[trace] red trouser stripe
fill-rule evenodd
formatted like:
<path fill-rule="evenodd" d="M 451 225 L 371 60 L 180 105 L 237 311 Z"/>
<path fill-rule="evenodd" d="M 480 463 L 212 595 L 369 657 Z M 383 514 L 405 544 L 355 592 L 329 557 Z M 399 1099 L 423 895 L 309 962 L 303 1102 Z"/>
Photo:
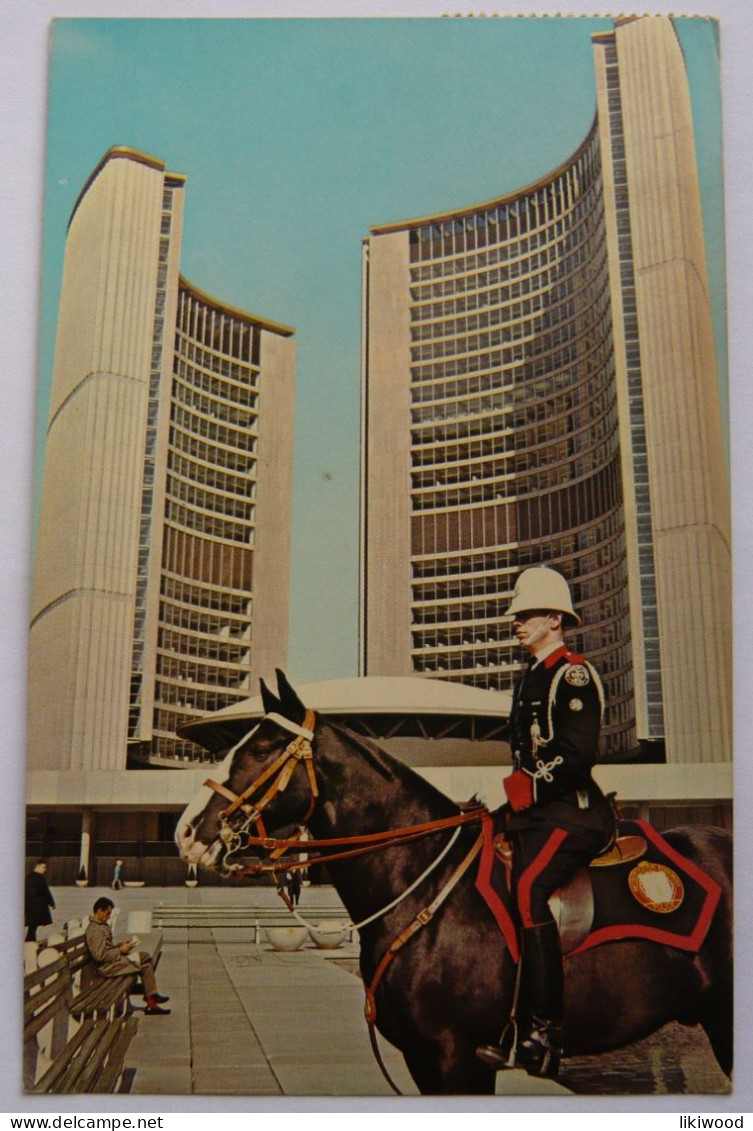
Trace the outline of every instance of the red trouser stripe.
<path fill-rule="evenodd" d="M 564 829 L 557 828 L 552 833 L 536 857 L 520 876 L 517 887 L 517 899 L 523 927 L 531 927 L 536 925 L 532 919 L 531 908 L 531 888 L 534 881 L 548 864 L 568 835 Z"/>

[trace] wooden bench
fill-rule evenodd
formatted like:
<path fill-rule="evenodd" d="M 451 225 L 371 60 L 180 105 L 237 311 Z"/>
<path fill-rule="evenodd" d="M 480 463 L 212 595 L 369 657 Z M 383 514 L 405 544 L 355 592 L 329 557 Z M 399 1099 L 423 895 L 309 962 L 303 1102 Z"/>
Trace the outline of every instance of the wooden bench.
<path fill-rule="evenodd" d="M 62 1052 L 32 1088 L 33 1093 L 111 1093 L 116 1091 L 122 1076 L 127 1049 L 137 1030 L 138 1020 L 133 1014 L 126 1014 L 113 1019 L 103 1018 L 96 1020 L 90 1018 L 81 1024 Z"/>
<path fill-rule="evenodd" d="M 33 1092 L 115 1092 L 122 1076 L 127 1049 L 137 1030 L 138 1020 L 130 1011 L 129 994 L 133 992 L 138 981 L 138 970 L 118 978 L 106 978 L 98 974 L 90 959 L 83 934 L 40 950 L 38 956 L 39 968 L 26 974 L 24 981 L 24 1089 Z M 161 934 L 144 938 L 144 945 L 157 961 L 161 950 Z"/>

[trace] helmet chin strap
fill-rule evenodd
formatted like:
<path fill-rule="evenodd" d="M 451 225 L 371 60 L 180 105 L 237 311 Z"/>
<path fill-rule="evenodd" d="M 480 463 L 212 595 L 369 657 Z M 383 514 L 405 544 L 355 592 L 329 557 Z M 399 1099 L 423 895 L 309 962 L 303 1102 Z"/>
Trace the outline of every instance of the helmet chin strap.
<path fill-rule="evenodd" d="M 543 635 L 547 628 L 546 622 L 551 615 L 551 613 L 547 613 L 535 631 L 533 632 L 525 643 L 526 648 L 530 650 L 531 646 L 537 642 Z"/>

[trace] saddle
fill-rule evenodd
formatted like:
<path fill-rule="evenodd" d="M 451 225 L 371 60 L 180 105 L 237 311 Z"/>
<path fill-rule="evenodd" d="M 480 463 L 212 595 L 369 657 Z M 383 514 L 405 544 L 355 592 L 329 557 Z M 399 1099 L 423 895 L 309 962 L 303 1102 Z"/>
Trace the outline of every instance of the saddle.
<path fill-rule="evenodd" d="M 613 847 L 574 874 L 570 882 L 551 896 L 550 907 L 559 929 L 563 955 L 572 955 L 602 944 L 637 937 L 695 953 L 702 944 L 722 892 L 715 881 L 673 847 L 645 821 L 620 821 Z M 517 926 L 509 889 L 513 847 L 501 832 L 494 830 L 491 816 L 488 822 L 475 885 L 492 911 L 514 959 L 519 955 Z"/>

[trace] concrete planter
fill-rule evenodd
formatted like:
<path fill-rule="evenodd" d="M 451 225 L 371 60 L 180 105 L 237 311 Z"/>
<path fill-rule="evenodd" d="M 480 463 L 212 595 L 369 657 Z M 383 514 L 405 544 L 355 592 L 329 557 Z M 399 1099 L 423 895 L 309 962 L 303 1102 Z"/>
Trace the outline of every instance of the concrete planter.
<path fill-rule="evenodd" d="M 318 925 L 312 925 L 309 929 L 309 934 L 317 947 L 323 949 L 335 949 L 340 947 L 345 940 L 349 929 L 347 924 L 320 924 Z"/>
<path fill-rule="evenodd" d="M 306 927 L 298 926 L 286 926 L 282 927 L 268 927 L 264 929 L 268 940 L 274 950 L 291 952 L 300 949 L 308 936 L 308 931 Z"/>

